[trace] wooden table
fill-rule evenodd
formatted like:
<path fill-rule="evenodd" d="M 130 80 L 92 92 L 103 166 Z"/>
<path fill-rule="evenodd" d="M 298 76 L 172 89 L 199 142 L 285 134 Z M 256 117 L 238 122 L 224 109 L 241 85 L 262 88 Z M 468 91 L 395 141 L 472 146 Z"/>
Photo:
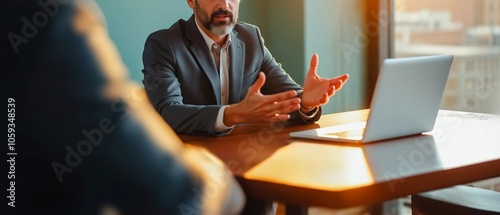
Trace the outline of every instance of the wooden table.
<path fill-rule="evenodd" d="M 229 136 L 219 137 L 180 136 L 184 142 L 205 147 L 225 162 L 237 178 L 248 196 L 256 199 L 282 202 L 287 204 L 287 208 L 306 208 L 310 206 L 319 206 L 339 209 L 377 203 L 392 199 L 422 192 L 480 180 L 500 176 L 500 121 L 498 116 L 482 114 L 450 111 L 440 111 L 434 130 L 423 135 L 395 139 L 362 145 L 295 139 L 289 138 L 289 132 L 365 120 L 368 114 L 368 109 L 349 112 L 325 115 L 316 124 L 294 126 L 277 123 L 237 126 Z M 307 210 L 301 210 L 304 215 Z"/>

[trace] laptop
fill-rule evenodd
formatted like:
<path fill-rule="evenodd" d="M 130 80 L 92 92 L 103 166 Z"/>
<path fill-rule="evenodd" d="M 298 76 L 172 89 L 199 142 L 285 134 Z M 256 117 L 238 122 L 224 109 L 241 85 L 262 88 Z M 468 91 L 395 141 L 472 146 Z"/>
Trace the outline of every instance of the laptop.
<path fill-rule="evenodd" d="M 370 106 L 370 110 L 366 122 L 360 122 L 295 132 L 291 132 L 290 136 L 294 138 L 304 138 L 356 143 L 364 143 L 418 134 L 432 130 L 434 126 L 443 94 L 450 71 L 453 60 L 453 55 L 439 55 L 437 56 L 430 56 L 392 59 L 386 59 L 383 63 L 376 85 Z"/>

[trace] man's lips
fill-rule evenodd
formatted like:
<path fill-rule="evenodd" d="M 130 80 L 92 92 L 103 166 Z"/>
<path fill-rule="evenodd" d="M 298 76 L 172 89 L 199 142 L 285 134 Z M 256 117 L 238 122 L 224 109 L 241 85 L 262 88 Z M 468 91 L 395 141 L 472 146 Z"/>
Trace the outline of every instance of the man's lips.
<path fill-rule="evenodd" d="M 227 11 L 222 11 L 221 10 L 214 12 L 214 14 L 212 16 L 214 20 L 221 21 L 225 21 L 232 18 L 232 16 L 231 12 Z"/>
<path fill-rule="evenodd" d="M 215 18 L 227 18 L 230 16 L 228 15 L 216 15 Z"/>
<path fill-rule="evenodd" d="M 219 21 L 220 19 L 220 21 L 225 20 L 231 19 L 230 18 L 230 16 L 228 15 L 216 15 L 214 18 L 214 19 Z"/>

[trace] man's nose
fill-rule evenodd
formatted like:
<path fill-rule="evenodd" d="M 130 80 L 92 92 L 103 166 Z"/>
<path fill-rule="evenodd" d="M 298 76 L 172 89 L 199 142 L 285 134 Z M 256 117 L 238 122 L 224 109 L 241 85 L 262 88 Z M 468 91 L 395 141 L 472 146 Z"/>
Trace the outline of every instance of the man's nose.
<path fill-rule="evenodd" d="M 217 0 L 217 7 L 218 9 L 227 10 L 230 8 L 229 3 L 230 0 Z"/>

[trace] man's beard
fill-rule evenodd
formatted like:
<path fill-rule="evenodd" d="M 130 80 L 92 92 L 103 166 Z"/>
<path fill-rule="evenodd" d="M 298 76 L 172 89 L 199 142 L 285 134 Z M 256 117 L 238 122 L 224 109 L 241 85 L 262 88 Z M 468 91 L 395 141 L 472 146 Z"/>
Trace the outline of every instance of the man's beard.
<path fill-rule="evenodd" d="M 204 11 L 198 9 L 199 8 L 199 6 L 196 11 L 200 21 L 202 22 L 203 26 L 209 30 L 213 33 L 217 35 L 221 35 L 221 36 L 229 34 L 233 29 L 235 25 L 234 22 L 234 16 L 232 12 L 227 10 L 219 10 L 211 14 L 210 19 L 208 18 L 207 13 L 204 13 Z M 214 21 L 217 15 L 224 15 L 228 17 L 229 18 L 229 22 L 224 21 L 217 23 Z"/>

